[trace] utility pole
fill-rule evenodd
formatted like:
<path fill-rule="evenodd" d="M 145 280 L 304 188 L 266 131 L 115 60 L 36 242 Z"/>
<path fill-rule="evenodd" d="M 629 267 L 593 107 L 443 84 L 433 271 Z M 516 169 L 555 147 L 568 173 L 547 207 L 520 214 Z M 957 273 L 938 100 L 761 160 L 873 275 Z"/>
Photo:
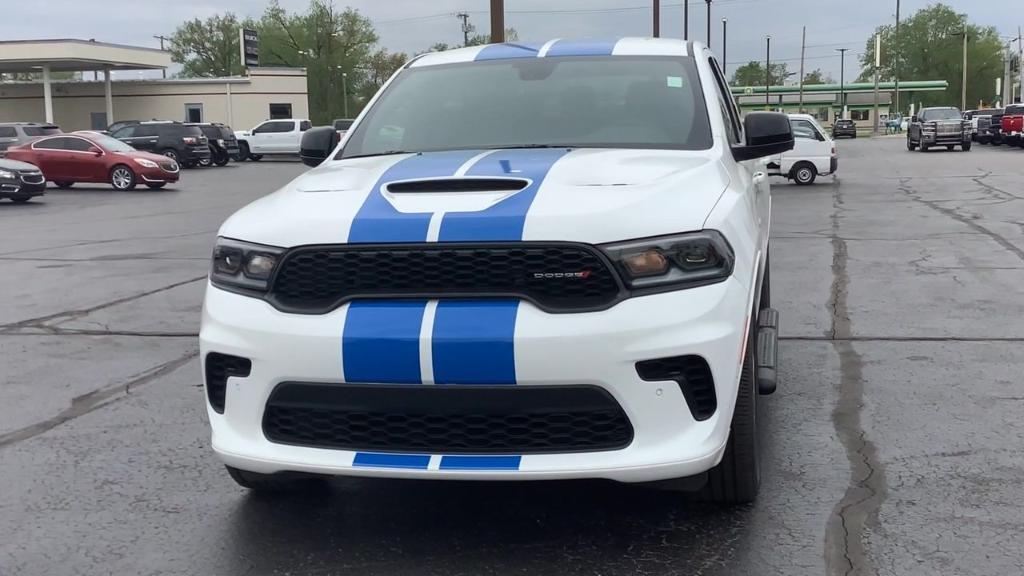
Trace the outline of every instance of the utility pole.
<path fill-rule="evenodd" d="M 967 59 L 968 37 L 968 33 L 965 25 L 963 32 L 963 53 L 962 76 L 962 89 L 961 110 L 966 109 L 967 72 Z"/>
<path fill-rule="evenodd" d="M 1018 66 L 1019 84 L 1020 88 L 1018 94 L 1022 102 L 1024 102 L 1024 42 L 1022 42 L 1022 29 L 1019 25 L 1018 30 Z"/>
<path fill-rule="evenodd" d="M 660 8 L 661 0 L 653 0 L 653 37 L 657 38 L 660 37 Z"/>
<path fill-rule="evenodd" d="M 770 97 L 769 95 L 771 83 L 770 58 L 770 43 L 771 37 L 769 34 L 766 38 L 766 74 L 765 97 L 766 111 L 770 111 Z"/>
<path fill-rule="evenodd" d="M 159 35 L 154 35 L 153 37 L 160 40 L 160 50 L 163 51 L 165 50 L 164 45 L 165 40 L 169 41 L 172 38 Z M 162 69 L 162 77 L 166 79 L 166 69 Z"/>
<path fill-rule="evenodd" d="M 873 134 L 876 138 L 879 134 L 879 69 L 881 60 L 880 56 L 881 52 L 881 33 L 875 35 L 875 49 L 874 72 L 874 111 Z"/>
<path fill-rule="evenodd" d="M 464 37 L 464 42 L 463 46 L 467 46 L 469 41 L 469 35 L 475 28 L 469 23 L 469 19 L 470 15 L 465 12 L 460 12 L 455 15 L 458 19 L 462 20 L 462 24 L 461 26 Z"/>
<path fill-rule="evenodd" d="M 900 49 L 900 0 L 896 0 L 896 15 L 895 38 L 894 42 L 895 48 L 893 56 L 894 60 L 895 102 L 895 110 L 899 115 L 900 111 L 900 103 L 899 80 L 901 67 L 900 65 L 902 56 Z"/>
<path fill-rule="evenodd" d="M 344 102 L 343 106 L 344 112 L 344 116 L 346 119 L 350 118 L 349 113 L 349 101 L 347 89 L 347 73 L 343 72 L 342 74 L 343 94 Z"/>
<path fill-rule="evenodd" d="M 683 0 L 684 16 L 684 41 L 688 40 L 689 22 L 689 0 Z"/>
<path fill-rule="evenodd" d="M 727 19 L 723 17 L 722 22 L 722 47 L 723 45 L 722 54 L 722 73 L 728 83 L 728 77 L 726 73 L 727 65 Z"/>
<path fill-rule="evenodd" d="M 806 35 L 806 26 L 803 26 L 802 37 L 800 70 L 799 89 L 799 110 L 802 114 L 804 111 L 803 101 L 804 93 L 805 63 Z"/>
<path fill-rule="evenodd" d="M 706 41 L 709 48 L 711 44 L 711 6 L 712 0 L 705 0 L 707 7 L 707 32 Z"/>
<path fill-rule="evenodd" d="M 840 119 L 846 119 L 846 110 L 845 87 L 845 80 L 844 76 L 845 70 L 845 52 L 849 50 L 848 48 L 835 49 L 841 53 L 841 72 L 840 95 Z"/>
<path fill-rule="evenodd" d="M 505 41 L 504 8 L 504 0 L 490 0 L 490 26 L 491 24 L 490 41 L 493 43 L 501 43 Z"/>

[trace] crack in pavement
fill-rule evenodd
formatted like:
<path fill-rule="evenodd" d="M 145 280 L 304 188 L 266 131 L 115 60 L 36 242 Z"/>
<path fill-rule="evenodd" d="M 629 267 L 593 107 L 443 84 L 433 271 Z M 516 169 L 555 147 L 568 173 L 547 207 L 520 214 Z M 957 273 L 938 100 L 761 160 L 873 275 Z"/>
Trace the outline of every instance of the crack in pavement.
<path fill-rule="evenodd" d="M 33 328 L 44 330 L 51 328 L 43 323 L 55 320 L 67 321 L 80 318 L 97 311 L 110 307 L 129 302 L 185 285 L 206 279 L 207 274 L 129 296 L 124 297 L 84 309 L 66 311 L 29 319 L 14 323 L 0 326 L 0 335 L 7 334 L 27 328 Z"/>
<path fill-rule="evenodd" d="M 33 326 L 20 329 L 15 329 L 8 331 L 0 331 L 0 337 L 61 336 L 112 336 L 158 338 L 198 338 L 199 333 L 186 331 L 141 331 L 106 329 L 72 329 L 53 326 Z"/>
<path fill-rule="evenodd" d="M 103 387 L 73 398 L 69 407 L 52 417 L 7 433 L 0 435 L 0 449 L 32 438 L 55 428 L 60 425 L 127 397 L 132 391 L 171 373 L 188 363 L 199 354 L 199 350 L 195 349 L 182 356 L 159 365 L 137 375 L 126 382 Z"/>
<path fill-rule="evenodd" d="M 1024 251 L 1001 235 L 983 226 L 976 221 L 962 214 L 951 208 L 940 206 L 934 201 L 923 199 L 909 183 L 913 178 L 906 177 L 900 179 L 898 189 L 912 200 L 925 205 L 967 226 L 976 232 L 986 235 L 1024 262 Z M 977 182 L 983 186 L 987 185 Z"/>
<path fill-rule="evenodd" d="M 866 529 L 877 524 L 879 508 L 887 493 L 884 469 L 878 460 L 874 444 L 867 439 L 861 423 L 861 411 L 863 404 L 862 362 L 850 339 L 850 321 L 847 305 L 849 279 L 847 269 L 848 253 L 846 243 L 839 234 L 840 216 L 846 209 L 840 186 L 835 186 L 833 194 L 832 235 L 833 259 L 832 268 L 833 280 L 827 305 L 831 312 L 831 323 L 826 338 L 832 341 L 840 360 L 839 399 L 832 413 L 833 426 L 846 453 L 850 471 L 850 481 L 842 499 L 835 505 L 827 524 L 825 538 L 825 560 L 828 575 L 866 576 L 876 574 L 865 546 Z"/>

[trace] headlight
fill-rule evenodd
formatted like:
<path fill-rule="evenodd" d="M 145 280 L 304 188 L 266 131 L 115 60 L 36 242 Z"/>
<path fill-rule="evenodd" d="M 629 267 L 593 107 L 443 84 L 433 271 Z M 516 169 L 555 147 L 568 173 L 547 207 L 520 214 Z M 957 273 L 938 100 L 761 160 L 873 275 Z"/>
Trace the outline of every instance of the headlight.
<path fill-rule="evenodd" d="M 599 246 L 614 263 L 630 289 L 638 291 L 655 291 L 687 288 L 721 282 L 730 276 L 734 265 L 734 253 L 725 238 L 717 231 L 708 230 L 699 232 L 631 241 Z"/>
<path fill-rule="evenodd" d="M 6 170 L 0 170 L 0 178 L 5 179 L 16 179 L 17 175 L 13 172 Z"/>
<path fill-rule="evenodd" d="M 158 164 L 150 160 L 143 158 L 134 158 L 134 161 L 140 165 L 147 168 L 157 168 Z"/>
<path fill-rule="evenodd" d="M 219 237 L 213 253 L 210 277 L 213 284 L 225 288 L 250 292 L 265 292 L 278 262 L 285 249 L 276 247 L 249 243 Z"/>

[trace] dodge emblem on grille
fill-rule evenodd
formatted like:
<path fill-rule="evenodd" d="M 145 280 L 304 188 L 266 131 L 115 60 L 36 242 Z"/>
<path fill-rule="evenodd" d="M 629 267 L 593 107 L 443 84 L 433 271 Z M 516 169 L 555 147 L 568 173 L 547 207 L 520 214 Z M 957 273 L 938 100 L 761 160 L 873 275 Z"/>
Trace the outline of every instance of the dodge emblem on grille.
<path fill-rule="evenodd" d="M 534 273 L 533 275 L 534 279 L 585 279 L 589 277 L 591 273 L 590 269 L 585 271 L 571 272 Z"/>

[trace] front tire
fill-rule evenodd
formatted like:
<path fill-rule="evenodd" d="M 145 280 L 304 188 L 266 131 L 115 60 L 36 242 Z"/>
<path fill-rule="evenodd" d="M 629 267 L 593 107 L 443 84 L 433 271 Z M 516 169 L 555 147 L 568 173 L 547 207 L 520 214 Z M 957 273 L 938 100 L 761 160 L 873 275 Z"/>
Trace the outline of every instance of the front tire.
<path fill-rule="evenodd" d="M 229 154 L 225 151 L 217 150 L 214 157 L 213 162 L 217 167 L 222 167 L 228 164 L 230 160 Z"/>
<path fill-rule="evenodd" d="M 792 169 L 790 177 L 799 185 L 809 185 L 814 183 L 817 175 L 817 171 L 815 167 L 809 163 L 804 162 L 796 164 Z"/>
<path fill-rule="evenodd" d="M 743 363 L 735 409 L 731 424 L 731 429 L 725 452 L 720 463 L 709 471 L 704 493 L 708 500 L 723 505 L 734 505 L 750 503 L 755 500 L 759 491 L 761 476 L 756 411 L 758 393 L 755 375 L 755 342 L 748 334 L 748 341 Z M 751 322 L 751 332 L 753 332 L 756 321 Z"/>
<path fill-rule="evenodd" d="M 925 144 L 921 143 L 920 146 L 920 151 L 923 152 L 927 152 L 929 148 L 929 146 Z"/>
<path fill-rule="evenodd" d="M 239 151 L 236 157 L 236 161 L 243 162 L 248 159 L 250 154 L 250 150 L 247 142 L 241 141 L 238 143 L 239 147 Z"/>
<path fill-rule="evenodd" d="M 913 151 L 916 149 L 917 145 L 911 140 L 909 136 L 907 138 L 907 148 L 909 151 Z"/>
<path fill-rule="evenodd" d="M 249 154 L 249 159 L 253 161 L 259 161 L 263 158 L 263 154 Z"/>
<path fill-rule="evenodd" d="M 116 190 L 123 191 L 129 191 L 134 189 L 137 183 L 135 174 L 128 166 L 120 164 L 111 169 L 110 176 L 110 183 Z"/>
<path fill-rule="evenodd" d="M 150 183 L 146 183 L 146 186 L 150 188 L 151 189 L 160 189 L 165 187 L 166 183 L 167 182 L 152 182 Z"/>
<path fill-rule="evenodd" d="M 257 492 L 265 493 L 290 491 L 309 486 L 311 481 L 322 480 L 322 477 L 286 473 L 272 474 L 264 474 L 242 470 L 229 466 L 225 466 L 230 477 L 241 487 Z"/>
<path fill-rule="evenodd" d="M 962 145 L 962 151 L 966 152 L 970 151 L 972 147 L 972 143 L 970 142 L 964 142 Z"/>
<path fill-rule="evenodd" d="M 55 181 L 54 184 L 60 189 L 67 189 L 71 188 L 74 184 L 74 182 L 68 181 Z"/>

